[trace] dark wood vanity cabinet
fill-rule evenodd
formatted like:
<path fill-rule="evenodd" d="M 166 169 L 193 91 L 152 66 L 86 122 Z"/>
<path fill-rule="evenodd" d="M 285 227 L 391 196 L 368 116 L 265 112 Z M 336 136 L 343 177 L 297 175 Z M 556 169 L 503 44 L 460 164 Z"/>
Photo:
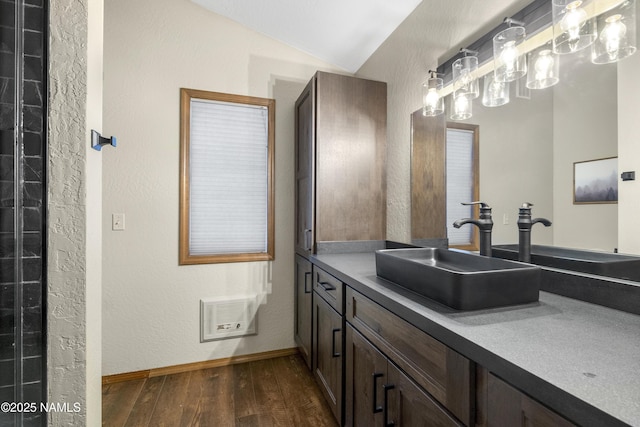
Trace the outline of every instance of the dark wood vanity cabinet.
<path fill-rule="evenodd" d="M 484 368 L 478 368 L 477 385 L 478 418 L 477 427 L 484 427 L 575 427 L 575 425 L 556 413 L 502 380 Z"/>
<path fill-rule="evenodd" d="M 345 377 L 345 420 L 347 426 L 372 425 L 386 425 L 393 422 L 395 426 L 431 425 L 444 426 L 473 426 L 475 417 L 475 364 L 422 331 L 347 286 L 345 314 L 347 325 L 345 349 L 346 354 Z M 379 415 L 379 408 L 385 415 Z M 368 424 L 372 419 L 375 424 Z"/>
<path fill-rule="evenodd" d="M 383 384 L 388 381 L 387 358 L 349 324 L 346 325 L 345 360 L 345 426 L 378 426 L 383 425 Z"/>
<path fill-rule="evenodd" d="M 312 336 L 313 310 L 322 306 L 320 302 L 312 309 L 312 285 L 308 276 L 309 268 L 303 261 L 317 251 L 317 242 L 386 240 L 386 83 L 318 71 L 304 89 L 295 104 L 295 251 L 300 257 L 296 256 L 295 331 L 296 341 L 308 365 L 312 367 L 315 354 Z M 317 292 L 328 302 L 343 297 L 329 290 L 317 288 Z"/>
<path fill-rule="evenodd" d="M 383 354 L 348 323 L 346 327 L 345 404 L 345 426 L 459 426 L 463 425 Z"/>
<path fill-rule="evenodd" d="M 386 83 L 324 72 L 317 72 L 295 103 L 295 142 L 296 154 L 295 177 L 296 207 L 295 244 L 296 252 L 303 255 L 315 254 L 317 241 L 386 240 Z"/>
<path fill-rule="evenodd" d="M 342 388 L 343 334 L 342 317 L 330 307 L 328 303 L 316 295 L 314 302 L 314 328 L 313 332 L 314 352 L 313 373 L 337 421 L 341 422 L 342 414 Z"/>
<path fill-rule="evenodd" d="M 298 255 L 295 255 L 295 290 L 294 294 L 295 308 L 295 323 L 294 327 L 295 335 L 295 339 L 300 352 L 310 370 L 311 369 L 312 357 L 312 294 L 313 290 L 312 269 L 312 265 L 310 261 Z"/>
<path fill-rule="evenodd" d="M 337 421 L 342 423 L 343 405 L 343 377 L 344 343 L 343 294 L 342 289 L 344 285 L 337 279 L 314 266 L 313 273 L 314 277 L 312 346 L 313 350 L 313 373 Z"/>

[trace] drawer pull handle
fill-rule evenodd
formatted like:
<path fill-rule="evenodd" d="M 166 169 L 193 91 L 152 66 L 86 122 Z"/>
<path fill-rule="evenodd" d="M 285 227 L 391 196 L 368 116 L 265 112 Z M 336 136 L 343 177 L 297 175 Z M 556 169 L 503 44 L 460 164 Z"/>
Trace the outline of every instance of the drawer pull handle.
<path fill-rule="evenodd" d="M 311 293 L 313 291 L 309 290 L 308 290 L 307 286 L 308 280 L 306 279 L 311 276 L 311 272 L 305 272 L 304 275 L 304 293 L 307 294 Z"/>
<path fill-rule="evenodd" d="M 326 291 L 331 291 L 336 290 L 336 287 L 331 284 L 327 282 L 319 282 L 319 285 Z"/>
<path fill-rule="evenodd" d="M 386 384 L 388 385 L 383 385 L 384 395 L 383 416 L 384 422 L 384 426 L 387 427 L 393 427 L 395 426 L 395 422 L 391 421 L 390 423 L 388 420 L 388 391 L 393 389 L 396 387 L 395 386 L 391 384 Z"/>
<path fill-rule="evenodd" d="M 373 413 L 378 413 L 383 411 L 383 407 L 382 406 L 378 406 L 376 401 L 377 393 L 377 379 L 382 377 L 385 375 L 382 373 L 373 373 L 372 378 L 373 376 L 373 382 L 372 403 L 372 409 Z"/>
<path fill-rule="evenodd" d="M 340 328 L 336 328 L 332 330 L 332 357 L 337 358 L 335 357 L 340 357 L 341 354 L 340 353 L 336 351 L 336 332 L 340 332 L 341 330 Z"/>

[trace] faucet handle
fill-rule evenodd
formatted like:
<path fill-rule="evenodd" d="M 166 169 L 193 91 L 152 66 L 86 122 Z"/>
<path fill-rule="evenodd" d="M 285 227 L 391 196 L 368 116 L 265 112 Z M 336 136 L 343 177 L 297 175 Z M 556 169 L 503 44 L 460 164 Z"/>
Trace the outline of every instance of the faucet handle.
<path fill-rule="evenodd" d="M 481 205 L 481 208 L 490 208 L 490 206 L 488 204 L 481 201 L 475 201 L 473 202 L 461 202 L 461 205 L 469 206 L 472 205 Z"/>

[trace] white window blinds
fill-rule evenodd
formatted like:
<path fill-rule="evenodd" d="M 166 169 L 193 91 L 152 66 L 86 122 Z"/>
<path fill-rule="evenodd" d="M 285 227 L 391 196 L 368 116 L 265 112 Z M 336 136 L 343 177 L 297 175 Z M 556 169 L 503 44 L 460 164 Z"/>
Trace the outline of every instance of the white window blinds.
<path fill-rule="evenodd" d="M 473 226 L 464 226 L 458 229 L 454 228 L 452 224 L 459 219 L 472 217 L 474 209 L 470 206 L 462 206 L 461 202 L 472 202 L 474 195 L 474 180 L 473 153 L 474 131 L 448 128 L 446 136 L 446 172 L 447 182 L 446 186 L 447 202 L 447 232 L 450 245 L 465 245 L 472 241 Z"/>
<path fill-rule="evenodd" d="M 202 255 L 256 253 L 266 252 L 268 243 L 268 162 L 269 124 L 267 107 L 263 106 L 214 101 L 192 98 L 190 105 L 189 202 L 189 251 L 191 255 Z"/>

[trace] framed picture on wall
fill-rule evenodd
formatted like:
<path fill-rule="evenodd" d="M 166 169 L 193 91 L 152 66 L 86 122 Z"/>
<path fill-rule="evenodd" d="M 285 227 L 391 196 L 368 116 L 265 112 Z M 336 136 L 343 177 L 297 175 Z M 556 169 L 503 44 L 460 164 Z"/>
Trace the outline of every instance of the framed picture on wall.
<path fill-rule="evenodd" d="M 607 158 L 576 162 L 573 164 L 574 170 L 574 181 L 573 204 L 589 204 L 618 203 L 617 157 Z"/>

